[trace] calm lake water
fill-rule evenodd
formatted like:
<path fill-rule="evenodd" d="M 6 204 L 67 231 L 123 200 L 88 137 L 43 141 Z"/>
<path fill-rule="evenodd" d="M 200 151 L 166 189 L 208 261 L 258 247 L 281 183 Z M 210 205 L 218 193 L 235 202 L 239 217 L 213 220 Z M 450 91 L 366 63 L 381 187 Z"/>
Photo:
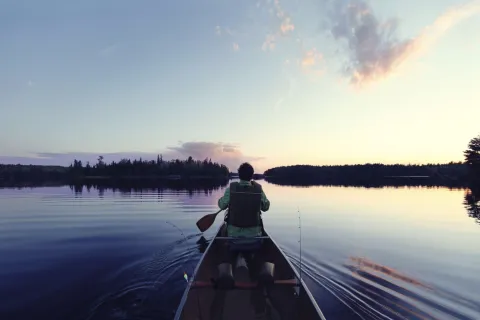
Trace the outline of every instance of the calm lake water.
<path fill-rule="evenodd" d="M 76 192 L 68 187 L 25 189 L 0 189 L 0 319 L 62 319 L 84 320 L 109 319 L 171 319 L 186 285 L 182 272 L 191 274 L 206 245 L 195 226 L 197 218 L 217 210 L 216 202 L 224 189 L 196 192 L 165 190 L 149 190 L 126 192 L 93 189 Z M 271 202 L 271 210 L 264 214 L 265 227 L 297 266 L 299 261 L 299 214 L 301 222 L 302 272 L 306 282 L 327 319 L 480 319 L 480 226 L 477 220 L 469 216 L 463 203 L 465 190 L 410 188 L 390 188 L 376 189 L 333 187 L 294 188 L 274 185 L 261 181 Z M 214 227 L 203 235 L 208 242 L 221 221 L 219 216 Z"/>

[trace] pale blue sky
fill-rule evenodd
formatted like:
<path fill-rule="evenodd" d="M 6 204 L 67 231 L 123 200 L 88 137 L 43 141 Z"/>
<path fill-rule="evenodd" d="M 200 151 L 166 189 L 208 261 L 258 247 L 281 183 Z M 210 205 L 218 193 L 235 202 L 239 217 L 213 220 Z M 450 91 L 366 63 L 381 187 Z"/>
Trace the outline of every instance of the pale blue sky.
<path fill-rule="evenodd" d="M 480 1 L 441 0 L 371 1 L 284 0 L 148 1 L 106 0 L 102 1 L 0 0 L 0 162 L 37 163 L 39 154 L 48 153 L 41 163 L 68 163 L 73 156 L 89 157 L 97 154 L 136 153 L 162 153 L 182 157 L 193 152 L 198 157 L 209 155 L 234 167 L 241 160 L 253 160 L 259 171 L 272 166 L 299 163 L 318 164 L 380 162 L 444 162 L 460 160 L 469 139 L 479 134 L 480 28 Z M 222 152 L 223 144 L 236 146 L 235 152 Z M 352 79 L 362 79 L 361 86 L 351 83 Z M 389 21 L 392 17 L 398 19 L 396 27 Z"/>

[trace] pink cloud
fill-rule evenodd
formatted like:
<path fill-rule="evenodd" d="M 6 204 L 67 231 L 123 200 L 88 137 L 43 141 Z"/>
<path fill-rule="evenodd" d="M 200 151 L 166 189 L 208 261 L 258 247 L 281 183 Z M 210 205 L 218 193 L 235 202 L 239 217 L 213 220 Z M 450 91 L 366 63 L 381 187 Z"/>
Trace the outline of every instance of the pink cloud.
<path fill-rule="evenodd" d="M 289 32 L 289 31 L 293 31 L 295 28 L 294 24 L 291 22 L 291 18 L 287 17 L 282 21 L 280 29 L 281 29 L 282 34 L 285 34 Z"/>
<path fill-rule="evenodd" d="M 103 153 L 81 152 L 45 152 L 33 153 L 28 156 L 0 156 L 0 163 L 5 164 L 13 164 L 56 165 L 67 166 L 72 163 L 74 159 L 81 160 L 85 165 L 87 161 L 92 164 L 97 163 L 98 156 L 102 155 L 105 162 L 118 161 L 124 158 L 133 159 L 156 160 L 158 154 L 162 154 L 164 160 L 179 159 L 186 159 L 190 156 L 197 160 L 203 160 L 210 157 L 212 160 L 226 165 L 231 171 L 235 171 L 241 163 L 247 161 L 253 164 L 260 162 L 265 158 L 261 157 L 244 155 L 240 148 L 236 145 L 225 143 L 203 142 L 185 142 L 177 146 L 171 147 L 155 152 L 125 152 Z"/>
<path fill-rule="evenodd" d="M 275 35 L 268 34 L 270 35 L 267 35 L 263 44 L 262 45 L 262 49 L 263 51 L 267 51 L 270 50 L 270 51 L 274 50 L 275 46 L 275 43 L 276 39 Z"/>
<path fill-rule="evenodd" d="M 170 157 L 186 157 L 191 156 L 196 159 L 201 159 L 210 158 L 214 161 L 224 164 L 232 171 L 235 171 L 242 162 L 252 162 L 252 164 L 265 158 L 262 157 L 245 156 L 238 146 L 226 143 L 202 142 L 187 142 L 180 145 L 181 146 L 169 147 L 167 154 Z"/>
<path fill-rule="evenodd" d="M 303 58 L 299 62 L 301 66 L 304 73 L 310 76 L 314 81 L 318 76 L 323 75 L 324 71 L 320 64 L 323 60 L 322 54 L 318 53 L 314 47 L 313 49 L 305 51 Z"/>
<path fill-rule="evenodd" d="M 295 26 L 293 22 L 291 17 L 284 11 L 280 4 L 280 0 L 273 0 L 273 6 L 270 10 L 271 14 L 273 14 L 280 20 L 280 24 L 277 31 L 275 33 L 267 35 L 262 45 L 262 51 L 274 50 L 277 39 L 283 36 L 285 36 L 289 33 L 295 31 Z"/>
<path fill-rule="evenodd" d="M 333 36 L 337 40 L 346 42 L 346 51 L 348 59 L 344 66 L 344 73 L 350 77 L 352 83 L 359 86 L 385 78 L 404 65 L 404 63 L 425 52 L 449 29 L 459 22 L 480 12 L 480 0 L 475 0 L 450 9 L 436 19 L 434 23 L 423 30 L 417 37 L 410 39 L 398 40 L 396 36 L 397 30 L 397 22 L 394 18 L 380 23 L 373 10 L 367 2 L 362 0 L 353 0 L 348 6 L 342 6 L 340 2 L 335 3 L 328 14 L 330 21 L 330 30 Z"/>
<path fill-rule="evenodd" d="M 316 51 L 315 47 L 314 49 L 306 51 L 301 61 L 302 68 L 303 67 L 311 67 L 316 65 L 321 59 L 322 61 L 322 55 Z"/>

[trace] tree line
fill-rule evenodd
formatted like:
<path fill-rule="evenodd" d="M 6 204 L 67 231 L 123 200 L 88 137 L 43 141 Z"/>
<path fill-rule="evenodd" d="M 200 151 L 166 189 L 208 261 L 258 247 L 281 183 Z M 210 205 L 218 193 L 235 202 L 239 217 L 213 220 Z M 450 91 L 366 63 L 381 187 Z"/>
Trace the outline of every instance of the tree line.
<path fill-rule="evenodd" d="M 266 170 L 264 174 L 267 181 L 284 185 L 342 185 L 372 186 L 395 185 L 456 186 L 464 187 L 480 185 L 480 135 L 470 141 L 467 148 L 464 152 L 465 162 L 451 162 L 447 164 L 439 164 L 409 165 L 397 164 L 389 165 L 377 163 L 371 164 L 321 166 L 303 165 L 298 165 L 277 167 Z"/>
<path fill-rule="evenodd" d="M 198 160 L 194 160 L 191 156 L 184 160 L 177 159 L 168 161 L 163 160 L 162 156 L 158 155 L 156 161 L 150 160 L 134 159 L 133 161 L 129 159 L 122 159 L 117 162 L 113 161 L 109 164 L 105 162 L 103 156 L 99 156 L 97 163 L 92 166 L 88 161 L 84 167 L 81 161 L 76 160 L 68 167 L 68 172 L 73 178 L 90 177 L 128 177 L 132 178 L 139 177 L 161 177 L 176 176 L 179 178 L 224 178 L 229 176 L 229 170 L 225 165 L 214 162 L 210 159 Z"/>
<path fill-rule="evenodd" d="M 22 165 L 18 164 L 14 165 L 10 164 L 0 164 L 0 186 L 18 186 L 23 185 L 40 186 L 54 184 L 54 185 L 67 183 L 68 179 L 68 171 L 66 167 L 56 166 L 26 165 Z"/>
<path fill-rule="evenodd" d="M 151 161 L 139 159 L 123 159 L 117 162 L 106 163 L 103 156 L 99 156 L 97 163 L 92 165 L 88 162 L 84 163 L 80 160 L 75 159 L 69 167 L 55 166 L 21 165 L 0 164 L 0 186 L 19 185 L 25 184 L 38 185 L 42 185 L 46 183 L 66 184 L 75 183 L 82 183 L 85 181 L 127 180 L 192 179 L 199 179 L 203 180 L 208 179 L 228 179 L 229 174 L 229 170 L 225 165 L 214 162 L 210 159 L 198 160 L 194 160 L 191 156 L 184 160 L 176 159 L 167 161 L 163 160 L 162 156 L 158 155 L 156 161 Z"/>
<path fill-rule="evenodd" d="M 347 165 L 325 166 L 299 165 L 279 167 L 270 169 L 265 172 L 265 179 L 271 182 L 280 184 L 309 185 L 319 184 L 372 186 L 409 184 L 414 185 L 443 185 L 448 184 L 457 185 L 463 183 L 468 172 L 467 167 L 462 163 L 451 163 L 447 164 L 408 165 L 396 164 L 391 165 L 379 164 Z"/>

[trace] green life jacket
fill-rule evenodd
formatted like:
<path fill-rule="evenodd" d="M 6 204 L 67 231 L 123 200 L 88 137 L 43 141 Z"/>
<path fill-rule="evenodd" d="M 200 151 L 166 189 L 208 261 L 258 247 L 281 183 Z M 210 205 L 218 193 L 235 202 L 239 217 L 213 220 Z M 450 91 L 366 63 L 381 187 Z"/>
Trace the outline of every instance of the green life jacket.
<path fill-rule="evenodd" d="M 237 182 L 232 182 L 230 185 L 230 197 L 228 219 L 228 224 L 241 228 L 247 228 L 261 225 L 260 213 L 262 194 L 262 186 L 252 181 L 252 185 L 242 185 Z"/>

